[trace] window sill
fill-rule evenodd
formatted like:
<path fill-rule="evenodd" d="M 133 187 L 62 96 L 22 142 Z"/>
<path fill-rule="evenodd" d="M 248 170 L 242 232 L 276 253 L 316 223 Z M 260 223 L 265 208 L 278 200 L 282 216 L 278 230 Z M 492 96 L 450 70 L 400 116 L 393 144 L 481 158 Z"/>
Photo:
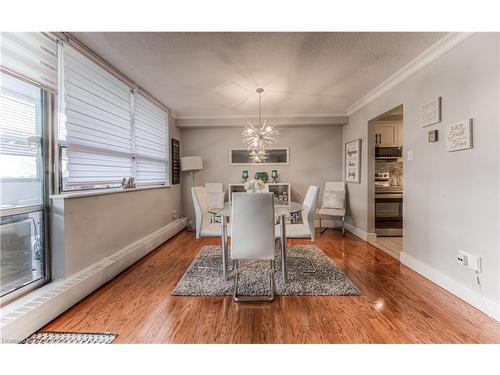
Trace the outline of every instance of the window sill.
<path fill-rule="evenodd" d="M 62 194 L 51 195 L 49 199 L 69 199 L 87 197 L 105 195 L 121 193 L 126 193 L 140 191 L 158 189 L 163 189 L 170 188 L 172 185 L 159 185 L 157 186 L 146 186 L 129 189 L 115 188 L 96 190 L 91 191 L 73 192 L 62 193 Z"/>

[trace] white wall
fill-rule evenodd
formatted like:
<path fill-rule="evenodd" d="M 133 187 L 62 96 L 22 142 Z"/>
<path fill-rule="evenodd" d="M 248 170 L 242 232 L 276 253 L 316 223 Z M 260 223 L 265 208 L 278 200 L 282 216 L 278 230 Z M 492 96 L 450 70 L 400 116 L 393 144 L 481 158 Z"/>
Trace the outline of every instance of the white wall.
<path fill-rule="evenodd" d="M 359 138 L 363 140 L 361 184 L 348 184 L 350 210 L 347 222 L 365 231 L 370 231 L 370 202 L 368 198 L 368 164 L 366 156 L 371 150 L 368 139 L 372 140 L 368 128 L 368 121 L 401 104 L 404 104 L 404 256 L 409 262 L 427 269 L 427 276 L 441 281 L 442 286 L 456 292 L 466 299 L 478 292 L 497 307 L 500 299 L 499 196 L 499 174 L 500 38 L 498 33 L 480 33 L 473 35 L 350 116 L 348 125 L 343 128 L 344 142 Z M 474 119 L 474 149 L 450 153 L 446 151 L 444 138 L 446 125 L 470 118 Z M 442 96 L 442 122 L 422 129 L 419 123 L 419 106 L 438 96 Z M 456 258 L 459 250 L 464 250 L 482 257 L 484 270 L 480 276 L 482 285 L 481 292 L 475 282 L 473 273 L 457 265 Z M 427 130 L 439 129 L 439 143 L 427 143 Z M 468 298 L 470 302 L 483 311 L 488 310 L 480 299 Z M 405 153 L 410 150 L 414 152 L 414 160 L 408 161 Z"/>
<path fill-rule="evenodd" d="M 182 139 L 181 152 L 183 156 L 202 156 L 205 169 L 196 172 L 196 185 L 202 185 L 207 182 L 223 182 L 225 191 L 227 191 L 227 184 L 241 182 L 241 175 L 243 170 L 248 170 L 251 178 L 258 171 L 265 171 L 271 176 L 271 169 L 277 169 L 279 174 L 279 181 L 292 183 L 292 200 L 300 201 L 304 199 L 308 186 L 312 184 L 322 187 L 325 180 L 342 180 L 342 128 L 337 126 L 313 127 L 283 127 L 279 129 L 280 132 L 276 146 L 290 146 L 290 164 L 281 166 L 229 166 L 229 148 L 246 148 L 241 135 L 242 128 L 204 128 L 182 129 Z M 186 215 L 191 217 L 192 213 L 191 196 L 189 190 L 191 183 L 190 175 L 184 173 L 183 178 L 184 193 L 183 200 Z"/>

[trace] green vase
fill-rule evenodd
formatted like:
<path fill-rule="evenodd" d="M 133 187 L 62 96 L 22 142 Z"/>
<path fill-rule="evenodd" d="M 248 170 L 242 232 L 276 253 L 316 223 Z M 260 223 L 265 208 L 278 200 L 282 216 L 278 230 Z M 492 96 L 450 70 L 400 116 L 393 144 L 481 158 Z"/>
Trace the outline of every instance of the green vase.
<path fill-rule="evenodd" d="M 271 176 L 274 184 L 275 183 L 276 183 L 278 178 L 278 174 L 277 170 L 272 170 Z"/>
<path fill-rule="evenodd" d="M 249 175 L 247 170 L 243 170 L 242 174 L 242 178 L 245 183 L 248 179 Z"/>
<path fill-rule="evenodd" d="M 258 180 L 260 180 L 265 183 L 267 183 L 269 178 L 268 173 L 266 172 L 256 172 L 254 178 Z"/>

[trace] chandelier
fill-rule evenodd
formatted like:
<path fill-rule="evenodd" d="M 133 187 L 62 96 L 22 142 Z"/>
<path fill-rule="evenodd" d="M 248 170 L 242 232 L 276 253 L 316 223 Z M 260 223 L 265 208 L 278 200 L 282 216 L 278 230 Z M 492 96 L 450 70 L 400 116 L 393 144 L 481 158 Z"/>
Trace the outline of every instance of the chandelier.
<path fill-rule="evenodd" d="M 244 142 L 246 142 L 249 151 L 249 155 L 252 162 L 259 163 L 264 162 L 269 156 L 265 148 L 275 143 L 275 138 L 278 134 L 278 132 L 274 127 L 274 125 L 266 125 L 267 121 L 262 122 L 261 100 L 261 96 L 264 91 L 261 87 L 256 90 L 259 96 L 259 122 L 258 126 L 254 126 L 249 120 L 242 133 Z"/>

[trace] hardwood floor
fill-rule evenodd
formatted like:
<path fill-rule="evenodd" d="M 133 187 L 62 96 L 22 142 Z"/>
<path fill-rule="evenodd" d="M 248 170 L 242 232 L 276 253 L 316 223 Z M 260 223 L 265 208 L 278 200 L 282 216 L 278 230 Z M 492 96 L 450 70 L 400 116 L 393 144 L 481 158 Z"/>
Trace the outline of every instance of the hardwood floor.
<path fill-rule="evenodd" d="M 362 296 L 294 297 L 277 297 L 272 304 L 237 304 L 229 297 L 174 297 L 169 294 L 203 245 L 220 243 L 217 239 L 196 240 L 192 232 L 183 231 L 44 327 L 42 331 L 69 331 L 92 332 L 104 331 L 118 333 L 115 343 L 500 343 L 500 324 L 403 265 L 391 256 L 348 233 L 344 239 L 337 231 L 327 231 L 315 242 L 351 279 L 362 291 Z M 290 244 L 311 243 L 303 240 L 291 240 Z"/>

